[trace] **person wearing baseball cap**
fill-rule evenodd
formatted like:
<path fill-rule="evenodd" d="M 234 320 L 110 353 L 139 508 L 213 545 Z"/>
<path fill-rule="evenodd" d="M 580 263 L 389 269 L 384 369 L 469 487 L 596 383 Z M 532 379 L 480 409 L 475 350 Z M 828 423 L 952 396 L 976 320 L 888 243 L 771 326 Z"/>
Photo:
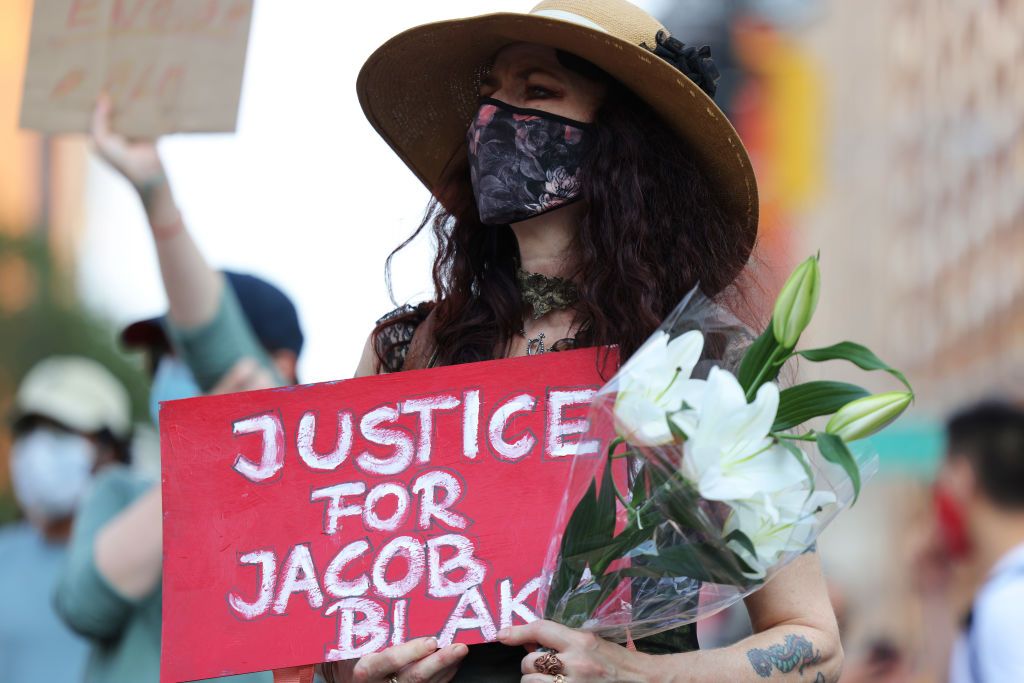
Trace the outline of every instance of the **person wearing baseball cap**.
<path fill-rule="evenodd" d="M 296 365 L 304 343 L 296 309 L 290 298 L 272 283 L 251 274 L 222 271 L 227 287 L 218 313 L 212 321 L 195 330 L 182 330 L 166 315 L 132 323 L 123 330 L 120 339 L 125 348 L 146 351 L 153 378 L 150 396 L 150 411 L 154 423 L 158 423 L 159 406 L 161 402 L 200 395 L 204 393 L 229 393 L 258 387 L 298 383 Z"/>
<path fill-rule="evenodd" d="M 129 395 L 123 385 L 100 364 L 86 357 L 53 356 L 35 364 L 19 385 L 10 417 L 14 437 L 10 455 L 11 478 L 17 502 L 26 519 L 0 528 L 0 610 L 4 615 L 0 629 L 0 680 L 11 683 L 41 680 L 79 680 L 83 674 L 88 646 L 60 621 L 51 604 L 51 594 L 67 550 L 73 517 L 98 471 L 130 460 L 131 415 Z"/>

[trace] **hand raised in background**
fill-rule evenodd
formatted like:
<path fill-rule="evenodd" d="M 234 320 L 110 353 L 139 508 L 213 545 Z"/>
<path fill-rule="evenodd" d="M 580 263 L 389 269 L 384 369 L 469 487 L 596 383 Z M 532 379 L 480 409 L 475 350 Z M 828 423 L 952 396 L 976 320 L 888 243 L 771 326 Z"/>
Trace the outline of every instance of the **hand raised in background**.
<path fill-rule="evenodd" d="M 132 140 L 112 130 L 112 117 L 113 105 L 109 95 L 103 93 L 98 100 L 92 116 L 91 135 L 97 154 L 131 183 L 142 194 L 150 183 L 164 179 L 164 170 L 154 140 Z"/>

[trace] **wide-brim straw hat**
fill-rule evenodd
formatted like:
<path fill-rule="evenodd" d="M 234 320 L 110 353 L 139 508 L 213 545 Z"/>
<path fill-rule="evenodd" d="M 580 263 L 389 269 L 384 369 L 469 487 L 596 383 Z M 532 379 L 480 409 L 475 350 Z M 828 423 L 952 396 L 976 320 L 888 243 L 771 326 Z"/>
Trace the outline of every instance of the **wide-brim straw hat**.
<path fill-rule="evenodd" d="M 433 23 L 412 28 L 388 40 L 368 58 L 356 81 L 361 108 L 375 129 L 436 197 L 444 171 L 455 155 L 465 153 L 465 133 L 479 107 L 478 83 L 496 53 L 506 45 L 523 42 L 542 44 L 572 53 L 597 65 L 640 97 L 690 146 L 701 169 L 749 252 L 757 236 L 758 198 L 755 177 L 746 151 L 731 123 L 708 95 L 671 63 L 654 54 L 658 33 L 667 29 L 654 18 L 625 0 L 545 0 L 528 13 L 499 13 Z"/>

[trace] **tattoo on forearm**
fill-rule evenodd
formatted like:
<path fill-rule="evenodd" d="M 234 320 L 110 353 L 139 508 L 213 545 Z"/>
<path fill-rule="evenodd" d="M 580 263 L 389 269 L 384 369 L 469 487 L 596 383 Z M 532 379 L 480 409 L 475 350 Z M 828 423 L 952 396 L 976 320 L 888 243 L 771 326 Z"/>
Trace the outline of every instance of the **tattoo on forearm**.
<path fill-rule="evenodd" d="M 773 667 L 784 673 L 788 673 L 795 670 L 802 674 L 807 666 L 821 661 L 821 652 L 815 650 L 812 643 L 805 637 L 793 634 L 789 634 L 785 636 L 784 644 L 775 644 L 763 649 L 755 648 L 748 650 L 747 656 L 756 673 L 761 677 L 766 678 L 771 676 L 773 672 Z"/>

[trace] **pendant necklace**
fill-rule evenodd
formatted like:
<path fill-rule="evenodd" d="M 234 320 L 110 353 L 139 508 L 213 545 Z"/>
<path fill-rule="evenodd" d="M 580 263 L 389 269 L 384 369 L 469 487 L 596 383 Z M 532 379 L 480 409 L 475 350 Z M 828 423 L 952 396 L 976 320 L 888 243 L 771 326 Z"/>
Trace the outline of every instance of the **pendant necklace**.
<path fill-rule="evenodd" d="M 578 287 L 568 279 L 529 272 L 519 267 L 516 274 L 517 283 L 523 302 L 529 305 L 532 311 L 532 319 L 536 320 L 553 311 L 570 309 L 579 299 Z M 544 354 L 549 350 L 545 344 L 546 334 L 542 332 L 532 338 L 527 336 L 524 325 L 518 333 L 527 340 L 527 356 Z M 571 347 L 572 338 L 567 338 L 553 345 L 551 350 L 560 350 L 558 346 Z"/>

